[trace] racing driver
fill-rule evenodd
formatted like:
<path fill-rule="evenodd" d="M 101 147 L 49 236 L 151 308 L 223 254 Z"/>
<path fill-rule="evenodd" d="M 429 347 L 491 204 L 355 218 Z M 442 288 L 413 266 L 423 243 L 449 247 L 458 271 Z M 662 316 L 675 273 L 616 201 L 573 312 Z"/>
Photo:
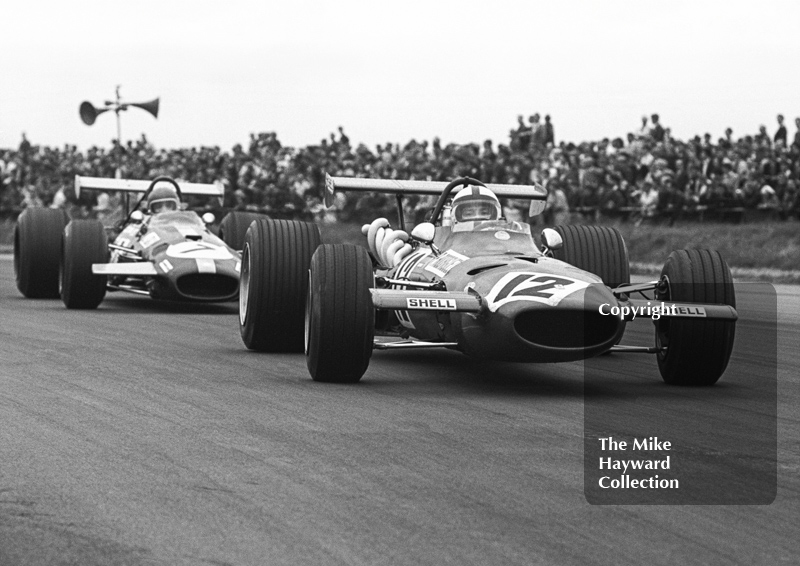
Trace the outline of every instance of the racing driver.
<path fill-rule="evenodd" d="M 468 186 L 458 192 L 452 201 L 450 214 L 452 219 L 455 224 L 467 222 L 498 220 L 502 215 L 502 209 L 499 200 L 493 192 L 486 187 L 478 186 Z"/>
<path fill-rule="evenodd" d="M 147 208 L 150 213 L 154 215 L 164 212 L 179 210 L 179 200 L 177 192 L 172 186 L 156 186 L 151 192 L 148 198 L 147 204 Z"/>

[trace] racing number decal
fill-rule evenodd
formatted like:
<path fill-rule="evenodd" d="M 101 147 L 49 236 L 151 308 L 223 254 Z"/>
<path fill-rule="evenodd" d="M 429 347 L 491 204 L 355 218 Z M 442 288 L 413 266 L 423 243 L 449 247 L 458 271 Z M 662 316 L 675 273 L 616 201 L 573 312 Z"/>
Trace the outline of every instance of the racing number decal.
<path fill-rule="evenodd" d="M 494 313 L 501 305 L 514 301 L 533 301 L 555 306 L 565 297 L 581 289 L 588 287 L 589 283 L 566 277 L 534 273 L 515 272 L 507 274 L 498 281 L 487 296 L 487 302 L 490 310 Z"/>
<path fill-rule="evenodd" d="M 515 277 L 509 282 L 499 291 L 494 299 L 496 302 L 500 302 L 514 292 L 514 297 L 537 297 L 545 299 L 550 299 L 553 289 L 561 288 L 574 282 L 574 281 L 556 277 L 546 276 L 531 277 L 523 274 Z"/>

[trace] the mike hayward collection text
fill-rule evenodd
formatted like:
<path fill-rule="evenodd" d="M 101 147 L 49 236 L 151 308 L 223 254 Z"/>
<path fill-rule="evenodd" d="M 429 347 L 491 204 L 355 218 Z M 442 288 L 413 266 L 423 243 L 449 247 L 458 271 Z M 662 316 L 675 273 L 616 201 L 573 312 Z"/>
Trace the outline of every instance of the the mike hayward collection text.
<path fill-rule="evenodd" d="M 621 459 L 610 456 L 600 456 L 599 461 L 599 469 L 616 475 L 605 475 L 599 478 L 599 487 L 606 489 L 679 489 L 679 479 L 660 477 L 659 473 L 646 477 L 633 478 L 628 474 L 646 470 L 659 470 L 666 471 L 671 469 L 671 457 L 668 453 L 664 458 L 646 458 L 636 457 L 628 459 Z M 609 436 L 600 438 L 601 451 L 616 452 L 668 452 L 672 450 L 671 442 L 660 440 L 656 437 L 640 438 L 634 438 L 632 443 Z"/>

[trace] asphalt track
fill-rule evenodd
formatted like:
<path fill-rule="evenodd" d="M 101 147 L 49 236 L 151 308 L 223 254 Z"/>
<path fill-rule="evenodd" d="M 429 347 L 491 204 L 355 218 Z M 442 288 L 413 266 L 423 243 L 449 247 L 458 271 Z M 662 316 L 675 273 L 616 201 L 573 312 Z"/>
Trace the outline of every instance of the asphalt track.
<path fill-rule="evenodd" d="M 0 267 L 0 564 L 162 565 L 363 564 L 798 564 L 800 511 L 800 436 L 798 424 L 800 348 L 800 288 L 779 286 L 777 495 L 771 505 L 590 505 L 583 494 L 584 378 L 582 364 L 541 365 L 479 364 L 449 351 L 376 352 L 365 379 L 355 387 L 318 384 L 309 379 L 302 355 L 268 355 L 246 352 L 238 335 L 235 305 L 185 308 L 165 305 L 134 296 L 110 296 L 96 312 L 67 311 L 59 301 L 22 299 L 14 285 L 12 264 L 5 256 Z M 664 391 L 653 359 L 645 355 L 607 361 L 616 368 L 620 393 L 635 380 L 642 391 Z M 737 344 L 736 357 L 758 352 L 759 343 Z M 645 339 L 653 331 L 647 324 L 629 331 L 633 339 Z"/>

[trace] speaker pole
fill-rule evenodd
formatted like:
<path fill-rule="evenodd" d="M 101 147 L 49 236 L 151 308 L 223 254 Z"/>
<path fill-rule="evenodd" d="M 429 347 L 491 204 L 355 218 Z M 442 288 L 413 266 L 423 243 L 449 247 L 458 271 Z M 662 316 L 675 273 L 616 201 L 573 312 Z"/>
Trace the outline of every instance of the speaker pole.
<path fill-rule="evenodd" d="M 121 178 L 122 172 L 121 120 L 119 112 L 127 110 L 129 106 L 134 106 L 142 108 L 157 118 L 159 105 L 159 99 L 157 98 L 151 101 L 142 103 L 123 103 L 120 96 L 120 91 L 121 85 L 117 85 L 115 91 L 116 97 L 115 101 L 105 101 L 105 108 L 97 109 L 90 103 L 86 101 L 81 104 L 79 109 L 79 113 L 83 122 L 88 125 L 92 125 L 99 114 L 113 109 L 115 111 L 117 124 L 117 161 L 116 178 Z"/>
<path fill-rule="evenodd" d="M 118 180 L 122 178 L 122 158 L 121 135 L 121 124 L 120 111 L 121 107 L 120 102 L 120 85 L 117 85 L 115 90 L 116 94 L 116 101 L 115 108 L 117 128 L 117 167 L 115 176 Z"/>

